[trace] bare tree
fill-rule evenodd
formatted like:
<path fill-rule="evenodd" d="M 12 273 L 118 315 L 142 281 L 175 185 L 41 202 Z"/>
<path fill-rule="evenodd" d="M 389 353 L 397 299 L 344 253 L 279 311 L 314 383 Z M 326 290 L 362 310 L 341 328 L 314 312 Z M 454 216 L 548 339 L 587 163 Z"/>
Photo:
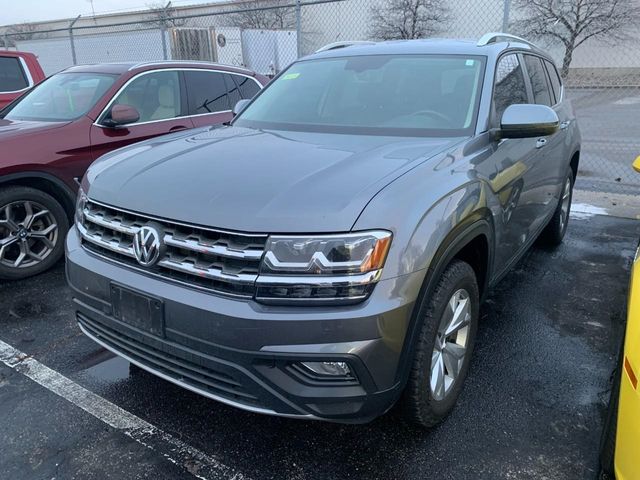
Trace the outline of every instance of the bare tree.
<path fill-rule="evenodd" d="M 295 8 L 291 6 L 293 0 L 250 0 L 238 6 L 240 12 L 231 15 L 230 25 L 246 29 L 283 30 L 295 29 L 296 21 Z"/>
<path fill-rule="evenodd" d="M 450 19 L 449 14 L 449 9 L 444 0 L 386 0 L 371 8 L 371 20 L 370 33 L 373 38 L 384 40 L 411 39 L 428 37 L 442 30 Z"/>
<path fill-rule="evenodd" d="M 176 18 L 176 9 L 171 6 L 170 0 L 167 4 L 158 2 L 147 4 L 150 13 L 147 17 L 148 19 L 146 23 L 151 24 L 159 28 L 167 29 L 167 28 L 184 26 L 187 22 L 186 19 Z"/>
<path fill-rule="evenodd" d="M 564 48 L 564 53 L 561 74 L 566 78 L 571 63 L 575 49 L 591 38 L 605 38 L 610 41 L 618 41 L 628 37 L 628 29 L 640 19 L 640 7 L 636 0 L 517 0 L 523 12 L 523 19 L 514 23 L 513 29 L 522 35 L 537 38 L 544 38 L 561 42 Z"/>
<path fill-rule="evenodd" d="M 22 23 L 20 24 L 12 25 L 7 29 L 7 33 L 13 41 L 30 40 L 38 37 L 37 25 L 30 23 Z"/>

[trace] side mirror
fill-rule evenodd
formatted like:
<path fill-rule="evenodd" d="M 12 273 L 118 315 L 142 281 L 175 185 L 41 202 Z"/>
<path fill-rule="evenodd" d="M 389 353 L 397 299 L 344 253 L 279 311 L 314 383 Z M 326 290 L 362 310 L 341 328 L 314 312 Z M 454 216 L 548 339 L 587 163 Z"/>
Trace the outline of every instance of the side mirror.
<path fill-rule="evenodd" d="M 507 107 L 502 116 L 500 128 L 498 132 L 498 138 L 527 138 L 551 135 L 557 131 L 559 127 L 559 120 L 557 115 L 554 110 L 549 107 L 544 105 L 526 104 L 515 104 Z"/>
<path fill-rule="evenodd" d="M 111 118 L 103 122 L 106 126 L 113 128 L 137 122 L 140 117 L 140 115 L 136 108 L 130 105 L 122 104 L 114 104 L 111 109 Z"/>
<path fill-rule="evenodd" d="M 236 116 L 243 111 L 250 102 L 252 100 L 248 99 L 240 99 L 235 105 L 232 112 L 234 117 Z"/>

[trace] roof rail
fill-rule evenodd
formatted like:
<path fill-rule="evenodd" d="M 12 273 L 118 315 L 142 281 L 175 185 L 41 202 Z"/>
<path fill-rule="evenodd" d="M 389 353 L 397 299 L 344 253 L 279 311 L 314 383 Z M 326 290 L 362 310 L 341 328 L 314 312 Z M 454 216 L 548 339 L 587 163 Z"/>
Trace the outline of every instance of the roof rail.
<path fill-rule="evenodd" d="M 377 42 L 367 41 L 337 41 L 339 42 L 334 42 L 326 45 L 315 51 L 315 53 L 338 49 L 356 45 L 373 45 Z"/>
<path fill-rule="evenodd" d="M 538 48 L 535 44 L 521 37 L 501 32 L 491 32 L 483 35 L 477 42 L 477 46 L 483 46 L 503 40 L 513 40 L 527 44 L 533 47 Z"/>
<path fill-rule="evenodd" d="M 149 66 L 171 64 L 195 64 L 211 66 L 223 66 L 244 69 L 244 67 L 235 67 L 231 65 L 224 65 L 219 63 L 207 61 L 193 60 L 158 60 L 154 61 L 147 61 L 143 62 L 135 63 L 129 68 L 129 71 L 142 67 Z M 126 64 L 132 62 L 120 62 Z M 110 62 L 113 63 L 118 63 L 116 62 Z"/>

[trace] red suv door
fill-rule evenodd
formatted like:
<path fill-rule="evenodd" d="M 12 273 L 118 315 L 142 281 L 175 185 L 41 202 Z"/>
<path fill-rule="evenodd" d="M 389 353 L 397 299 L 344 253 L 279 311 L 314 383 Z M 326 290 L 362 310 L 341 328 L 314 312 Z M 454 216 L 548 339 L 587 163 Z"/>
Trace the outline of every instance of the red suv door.
<path fill-rule="evenodd" d="M 95 159 L 108 152 L 126 145 L 153 137 L 189 128 L 194 126 L 188 115 L 185 88 L 182 77 L 182 73 L 177 69 L 170 70 L 154 70 L 141 73 L 130 80 L 123 86 L 104 110 L 92 126 L 90 135 L 92 152 L 92 157 Z M 139 112 L 139 120 L 132 123 L 115 127 L 107 126 L 111 114 L 111 110 L 115 104 L 131 105 Z"/>

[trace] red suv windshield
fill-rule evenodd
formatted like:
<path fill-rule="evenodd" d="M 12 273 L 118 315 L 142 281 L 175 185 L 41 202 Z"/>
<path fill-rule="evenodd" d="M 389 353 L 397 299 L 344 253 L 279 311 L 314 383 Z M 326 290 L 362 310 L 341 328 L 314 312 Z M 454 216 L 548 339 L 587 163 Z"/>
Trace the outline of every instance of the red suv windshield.
<path fill-rule="evenodd" d="M 80 117 L 88 112 L 113 84 L 117 77 L 116 75 L 88 73 L 61 73 L 53 76 L 37 86 L 23 97 L 10 110 L 5 113 L 4 118 L 11 120 L 59 121 L 69 121 Z"/>

